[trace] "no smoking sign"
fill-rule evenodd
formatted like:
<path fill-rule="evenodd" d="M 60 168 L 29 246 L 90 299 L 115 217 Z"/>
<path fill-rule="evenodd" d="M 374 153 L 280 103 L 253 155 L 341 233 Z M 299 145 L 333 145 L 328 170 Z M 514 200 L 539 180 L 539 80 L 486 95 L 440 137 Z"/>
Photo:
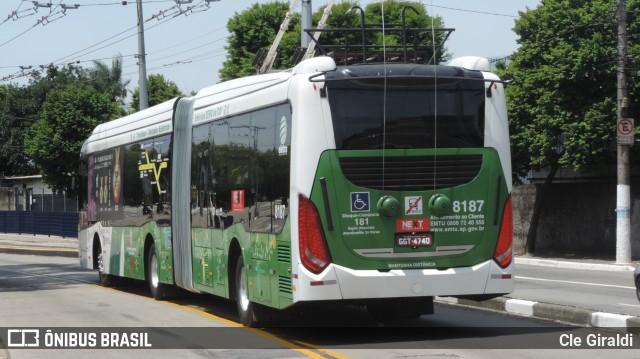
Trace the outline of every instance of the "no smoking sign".
<path fill-rule="evenodd" d="M 633 145 L 634 141 L 634 119 L 630 118 L 623 118 L 617 120 L 617 145 Z"/>

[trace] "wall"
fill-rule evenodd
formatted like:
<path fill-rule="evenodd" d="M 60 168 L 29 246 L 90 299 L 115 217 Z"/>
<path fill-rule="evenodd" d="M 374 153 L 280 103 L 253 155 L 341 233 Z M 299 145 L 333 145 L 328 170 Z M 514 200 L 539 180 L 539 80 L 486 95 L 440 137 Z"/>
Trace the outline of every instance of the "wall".
<path fill-rule="evenodd" d="M 536 256 L 586 257 L 606 259 L 615 259 L 616 245 L 616 218 L 615 214 L 616 198 L 616 183 L 567 183 L 551 185 L 541 212 L 536 241 Z M 518 254 L 524 253 L 529 224 L 537 192 L 542 185 L 520 185 L 514 187 L 513 193 L 514 221 L 514 251 Z M 631 225 L 632 259 L 640 261 L 640 198 L 639 183 L 631 183 L 632 211 Z"/>
<path fill-rule="evenodd" d="M 15 188 L 0 187 L 0 211 L 4 210 L 7 211 L 11 210 L 15 210 L 16 207 Z"/>

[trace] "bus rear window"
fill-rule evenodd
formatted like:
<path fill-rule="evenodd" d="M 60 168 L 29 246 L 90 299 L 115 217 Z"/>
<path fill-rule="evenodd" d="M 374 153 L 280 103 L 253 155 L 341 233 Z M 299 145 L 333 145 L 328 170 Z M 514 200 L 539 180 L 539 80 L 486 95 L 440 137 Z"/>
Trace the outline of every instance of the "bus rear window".
<path fill-rule="evenodd" d="M 337 149 L 354 150 L 383 148 L 391 149 L 396 148 L 408 149 L 421 148 L 457 148 L 484 147 L 484 82 L 462 79 L 439 79 L 436 87 L 432 79 L 416 78 L 407 78 L 387 78 L 385 83 L 385 78 L 342 80 L 327 82 L 328 94 L 330 104 Z M 383 132 L 387 135 L 383 142 Z"/>

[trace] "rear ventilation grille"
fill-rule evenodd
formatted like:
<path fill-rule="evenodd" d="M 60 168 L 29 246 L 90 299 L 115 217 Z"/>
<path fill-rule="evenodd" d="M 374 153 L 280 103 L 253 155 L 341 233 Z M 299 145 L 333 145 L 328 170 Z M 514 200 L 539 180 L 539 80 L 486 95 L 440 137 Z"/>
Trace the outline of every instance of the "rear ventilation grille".
<path fill-rule="evenodd" d="M 292 294 L 292 281 L 290 277 L 279 276 L 278 278 L 279 292 L 281 293 L 288 294 Z"/>
<path fill-rule="evenodd" d="M 289 244 L 284 244 L 278 243 L 277 246 L 277 260 L 280 262 L 286 263 L 290 263 L 291 261 L 291 250 Z"/>
<path fill-rule="evenodd" d="M 453 187 L 469 183 L 478 175 L 482 165 L 482 155 L 441 155 L 437 156 L 420 156 L 408 157 L 388 156 L 384 157 L 384 189 L 391 190 L 407 190 L 414 191 L 430 189 L 434 189 L 434 170 L 436 174 L 435 188 L 439 189 Z M 340 157 L 341 168 L 347 179 L 357 186 L 373 189 L 383 189 L 383 157 Z"/>

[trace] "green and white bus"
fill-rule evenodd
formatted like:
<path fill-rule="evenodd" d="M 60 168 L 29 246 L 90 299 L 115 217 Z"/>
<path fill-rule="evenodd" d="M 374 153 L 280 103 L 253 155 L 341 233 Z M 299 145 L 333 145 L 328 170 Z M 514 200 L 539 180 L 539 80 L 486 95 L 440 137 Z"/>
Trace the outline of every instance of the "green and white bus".
<path fill-rule="evenodd" d="M 83 146 L 84 194 L 79 235 L 81 267 L 98 270 L 101 283 L 108 285 L 118 276 L 148 281 L 153 297 L 161 300 L 170 286 L 236 300 L 241 323 L 252 327 L 272 312 L 311 303 L 346 303 L 366 306 L 371 313 L 407 317 L 433 312 L 434 295 L 486 299 L 513 291 L 511 180 L 510 149 L 503 82 L 489 70 L 486 58 L 460 58 L 447 65 L 401 64 L 370 64 L 338 66 L 331 57 L 321 56 L 301 62 L 290 71 L 241 78 L 206 88 L 191 97 L 179 98 L 98 126 Z"/>

